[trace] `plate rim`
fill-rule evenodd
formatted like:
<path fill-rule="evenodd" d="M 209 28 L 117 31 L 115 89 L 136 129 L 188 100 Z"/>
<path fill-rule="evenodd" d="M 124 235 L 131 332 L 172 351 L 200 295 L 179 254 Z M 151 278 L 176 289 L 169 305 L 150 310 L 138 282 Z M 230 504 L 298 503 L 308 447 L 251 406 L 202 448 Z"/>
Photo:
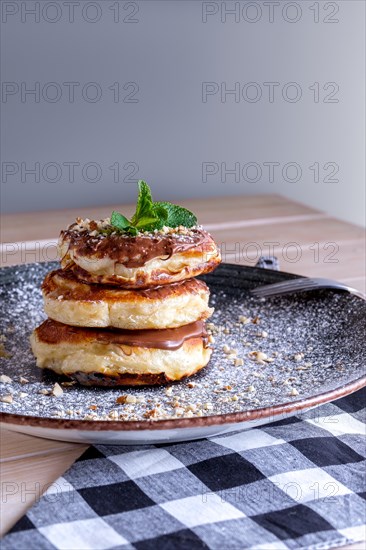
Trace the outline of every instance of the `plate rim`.
<path fill-rule="evenodd" d="M 366 373 L 360 377 L 344 383 L 337 387 L 305 398 L 260 408 L 240 411 L 236 412 L 198 417 L 187 417 L 170 419 L 152 420 L 90 420 L 32 416 L 0 411 L 0 422 L 13 425 L 60 430 L 75 430 L 99 432 L 109 432 L 116 431 L 121 433 L 135 431 L 141 432 L 148 431 L 161 431 L 174 429 L 203 428 L 211 426 L 220 426 L 244 423 L 260 419 L 267 419 L 272 416 L 274 422 L 281 414 L 286 415 L 318 406 L 349 395 L 361 389 L 366 386 Z M 266 273 L 270 272 L 289 279 L 304 276 L 279 270 L 222 262 L 219 266 L 233 268 L 239 270 L 243 268 Z M 0 272 L 18 268 L 26 268 L 32 265 L 56 263 L 52 261 L 45 262 L 33 262 L 0 267 Z"/>
<path fill-rule="evenodd" d="M 338 387 L 307 398 L 267 407 L 217 415 L 171 419 L 136 421 L 114 420 L 93 420 L 58 418 L 40 417 L 1 412 L 0 421 L 5 423 L 40 428 L 47 428 L 63 430 L 77 430 L 98 432 L 109 431 L 129 432 L 134 431 L 142 432 L 147 431 L 158 431 L 189 428 L 200 428 L 212 426 L 221 426 L 229 424 L 238 424 L 260 419 L 266 419 L 271 416 L 275 417 L 284 414 L 288 414 L 321 405 L 351 394 L 366 386 L 366 375 Z"/>

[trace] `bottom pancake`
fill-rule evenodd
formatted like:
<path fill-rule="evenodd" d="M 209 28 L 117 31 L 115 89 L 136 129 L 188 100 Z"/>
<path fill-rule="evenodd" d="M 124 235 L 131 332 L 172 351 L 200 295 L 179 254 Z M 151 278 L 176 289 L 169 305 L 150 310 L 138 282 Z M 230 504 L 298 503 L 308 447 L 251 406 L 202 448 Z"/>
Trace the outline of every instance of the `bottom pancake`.
<path fill-rule="evenodd" d="M 32 332 L 31 345 L 39 367 L 49 369 L 61 375 L 65 375 L 75 379 L 81 384 L 97 386 L 154 385 L 178 380 L 194 374 L 207 365 L 213 350 L 209 347 L 204 323 L 200 321 L 176 329 L 131 331 L 125 330 L 102 330 L 69 326 L 48 319 Z"/>

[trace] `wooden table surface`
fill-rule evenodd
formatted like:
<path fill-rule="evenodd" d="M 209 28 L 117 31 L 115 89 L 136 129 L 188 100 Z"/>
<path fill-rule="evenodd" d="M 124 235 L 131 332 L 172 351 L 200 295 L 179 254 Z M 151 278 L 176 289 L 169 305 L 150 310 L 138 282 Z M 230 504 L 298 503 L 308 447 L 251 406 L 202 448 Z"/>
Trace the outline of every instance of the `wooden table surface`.
<path fill-rule="evenodd" d="M 256 195 L 252 196 L 226 197 L 181 201 L 182 204 L 196 213 L 200 222 L 210 231 L 222 249 L 223 261 L 254 266 L 259 255 L 275 255 L 280 259 L 281 270 L 308 276 L 321 276 L 337 279 L 365 292 L 365 231 L 360 227 L 333 218 L 324 213 L 277 195 Z M 1 500 L 1 533 L 5 533 L 58 477 L 62 475 L 85 450 L 86 446 L 72 443 L 52 441 L 10 432 L 3 427 L 0 432 L 2 473 L 1 481 L 3 492 Z M 6 266 L 37 261 L 56 260 L 55 245 L 60 229 L 73 222 L 77 216 L 97 219 L 109 216 L 113 208 L 131 215 L 134 207 L 123 205 L 73 209 L 33 213 L 3 215 L 1 223 L 1 265 Z M 363 543 L 350 546 L 353 550 L 364 549 Z"/>

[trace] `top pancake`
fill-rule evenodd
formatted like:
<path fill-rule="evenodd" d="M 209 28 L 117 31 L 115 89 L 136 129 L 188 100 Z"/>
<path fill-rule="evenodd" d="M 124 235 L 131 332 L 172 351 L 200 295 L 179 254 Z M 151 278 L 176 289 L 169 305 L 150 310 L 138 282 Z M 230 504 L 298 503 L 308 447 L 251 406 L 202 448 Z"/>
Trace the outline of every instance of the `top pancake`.
<path fill-rule="evenodd" d="M 213 270 L 221 261 L 220 252 L 210 234 L 199 227 L 188 229 L 181 226 L 175 229 L 167 228 L 149 233 L 140 233 L 136 236 L 105 230 L 108 226 L 108 220 L 98 221 L 81 220 L 60 233 L 59 250 L 62 267 L 71 269 L 77 279 L 83 282 L 117 285 L 123 288 L 147 288 L 152 286 L 169 284 L 191 278 Z"/>

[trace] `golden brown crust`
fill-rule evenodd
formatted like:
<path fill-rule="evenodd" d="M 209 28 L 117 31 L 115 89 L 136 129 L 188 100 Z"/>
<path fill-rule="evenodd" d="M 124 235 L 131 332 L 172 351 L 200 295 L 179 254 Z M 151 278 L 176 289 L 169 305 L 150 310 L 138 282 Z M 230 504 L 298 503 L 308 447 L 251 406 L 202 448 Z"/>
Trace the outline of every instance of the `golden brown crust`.
<path fill-rule="evenodd" d="M 213 309 L 208 307 L 209 290 L 203 281 L 192 279 L 178 283 L 143 290 L 123 289 L 115 286 L 101 285 L 96 284 L 90 285 L 80 282 L 70 270 L 58 270 L 47 274 L 42 286 L 44 301 L 44 309 L 49 318 L 73 326 L 106 328 L 110 327 L 133 330 L 144 329 L 158 329 L 175 328 L 200 320 L 206 319 L 211 316 Z"/>
<path fill-rule="evenodd" d="M 42 285 L 42 291 L 48 296 L 57 299 L 61 296 L 66 300 L 95 301 L 100 301 L 112 303 L 117 302 L 131 302 L 131 303 L 161 300 L 168 298 L 181 296 L 187 293 L 193 294 L 197 294 L 201 292 L 210 292 L 207 286 L 203 281 L 196 279 L 190 279 L 166 286 L 148 288 L 139 290 L 119 288 L 115 285 L 83 283 L 75 276 L 74 270 L 70 269 L 59 269 L 48 273 L 45 278 Z"/>
<path fill-rule="evenodd" d="M 149 272 L 148 271 L 138 270 L 130 279 L 117 275 L 96 275 L 86 271 L 75 264 L 69 265 L 69 268 L 78 280 L 87 284 L 105 284 L 127 289 L 146 289 L 155 286 L 161 286 L 168 285 L 186 280 L 213 271 L 221 262 L 220 256 L 217 256 L 209 261 L 196 264 L 192 266 L 186 265 L 177 272 L 172 272 L 164 266 L 164 260 L 161 260 L 161 267 L 156 268 Z"/>
<path fill-rule="evenodd" d="M 97 372 L 84 373 L 79 371 L 68 376 L 73 379 L 77 380 L 81 385 L 90 386 L 112 387 L 125 386 L 164 385 L 173 381 L 165 373 L 153 374 L 138 374 L 126 373 L 113 376 Z M 186 376 L 182 376 L 179 380 L 192 376 L 201 370 L 206 365 L 199 365 L 195 371 Z"/>

